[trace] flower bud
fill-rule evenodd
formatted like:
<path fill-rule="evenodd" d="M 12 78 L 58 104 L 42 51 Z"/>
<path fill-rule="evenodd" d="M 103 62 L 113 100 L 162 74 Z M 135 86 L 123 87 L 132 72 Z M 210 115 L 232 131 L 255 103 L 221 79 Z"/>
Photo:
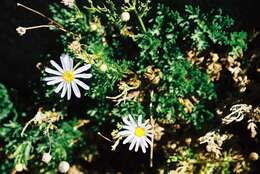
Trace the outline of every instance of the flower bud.
<path fill-rule="evenodd" d="M 192 141 L 192 138 L 188 137 L 189 138 L 185 138 L 185 143 L 188 145 L 190 145 Z"/>
<path fill-rule="evenodd" d="M 70 8 L 73 8 L 74 2 L 76 0 L 62 0 L 61 3 L 62 3 L 66 6 Z"/>
<path fill-rule="evenodd" d="M 25 34 L 26 32 L 26 28 L 22 27 L 17 27 L 16 29 L 17 33 L 21 36 Z"/>
<path fill-rule="evenodd" d="M 42 161 L 46 163 L 49 163 L 51 161 L 52 155 L 51 157 L 50 153 L 44 153 L 42 157 Z"/>
<path fill-rule="evenodd" d="M 20 163 L 19 163 L 15 165 L 15 168 L 16 172 L 22 172 L 24 169 L 24 165 Z"/>
<path fill-rule="evenodd" d="M 122 13 L 121 16 L 122 21 L 126 22 L 130 20 L 130 16 L 129 12 L 126 11 Z"/>
<path fill-rule="evenodd" d="M 69 168 L 70 170 L 70 165 L 67 161 L 63 161 L 59 163 L 58 170 L 59 172 L 64 173 L 68 172 Z"/>
<path fill-rule="evenodd" d="M 108 69 L 107 64 L 101 64 L 100 69 L 102 72 L 106 72 Z"/>
<path fill-rule="evenodd" d="M 253 161 L 255 161 L 259 159 L 259 157 L 258 153 L 254 152 L 251 152 L 249 155 L 249 159 Z"/>
<path fill-rule="evenodd" d="M 90 27 L 91 31 L 96 31 L 98 28 L 96 23 L 94 22 L 90 22 Z"/>

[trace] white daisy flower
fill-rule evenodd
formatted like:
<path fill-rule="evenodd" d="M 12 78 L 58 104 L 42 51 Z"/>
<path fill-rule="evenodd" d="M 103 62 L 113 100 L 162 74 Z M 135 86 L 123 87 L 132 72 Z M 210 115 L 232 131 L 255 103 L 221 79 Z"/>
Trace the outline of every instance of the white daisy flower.
<path fill-rule="evenodd" d="M 73 91 L 76 97 L 80 98 L 81 96 L 80 89 L 79 91 L 78 85 L 84 89 L 89 91 L 89 86 L 82 82 L 79 78 L 86 79 L 91 78 L 93 74 L 83 73 L 83 72 L 88 70 L 91 66 L 90 64 L 86 64 L 81 67 L 77 68 L 78 69 L 73 68 L 73 59 L 69 57 L 70 56 L 66 54 L 62 54 L 60 58 L 62 66 L 62 67 L 58 65 L 55 61 L 51 60 L 50 63 L 57 69 L 55 70 L 50 68 L 46 68 L 45 71 L 50 74 L 54 75 L 56 75 L 51 77 L 47 77 L 43 80 L 47 81 L 47 85 L 54 85 L 58 84 L 55 90 L 53 90 L 57 93 L 59 93 L 62 89 L 61 96 L 63 98 L 67 92 L 67 99 L 70 100 L 71 96 L 71 91 Z"/>
<path fill-rule="evenodd" d="M 124 130 L 121 131 L 117 134 L 123 137 L 126 137 L 123 142 L 123 144 L 130 143 L 129 150 L 132 150 L 134 147 L 135 145 L 135 152 L 137 152 L 140 146 L 141 148 L 143 153 L 146 153 L 146 147 L 147 149 L 150 144 L 151 146 L 151 139 L 153 135 L 152 127 L 149 123 L 149 120 L 146 120 L 143 124 L 142 121 L 142 116 L 140 116 L 139 115 L 137 123 L 133 118 L 130 114 L 128 118 L 123 118 L 123 122 L 126 124 L 123 127 Z"/>

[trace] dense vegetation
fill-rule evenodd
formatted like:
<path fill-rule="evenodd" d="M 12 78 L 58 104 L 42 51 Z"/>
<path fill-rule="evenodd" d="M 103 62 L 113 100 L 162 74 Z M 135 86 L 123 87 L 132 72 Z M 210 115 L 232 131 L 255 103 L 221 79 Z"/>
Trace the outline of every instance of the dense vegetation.
<path fill-rule="evenodd" d="M 46 28 L 59 34 L 57 45 L 63 48 L 59 58 L 52 55 L 44 55 L 44 62 L 36 65 L 40 72 L 39 81 L 34 82 L 35 89 L 31 92 L 37 106 L 33 117 L 32 112 L 19 112 L 9 97 L 10 90 L 0 83 L 0 138 L 4 144 L 0 150 L 1 160 L 0 173 L 20 172 L 37 173 L 77 173 L 90 171 L 109 172 L 122 171 L 128 173 L 143 172 L 166 173 L 248 173 L 254 170 L 252 161 L 258 160 L 258 152 L 243 151 L 243 145 L 250 140 L 239 137 L 239 133 L 230 128 L 230 126 L 242 127 L 235 122 L 241 122 L 248 131 L 248 138 L 256 144 L 258 139 L 257 132 L 260 110 L 256 103 L 241 103 L 240 99 L 247 93 L 254 80 L 248 77 L 248 70 L 251 66 L 248 57 L 244 55 L 251 39 L 247 33 L 237 28 L 235 20 L 218 9 L 206 11 L 197 6 L 188 5 L 183 9 L 175 9 L 162 3 L 153 3 L 148 0 L 127 0 L 119 2 L 110 0 L 79 2 L 71 0 L 64 0 L 60 3 L 52 3 L 49 8 L 52 14 L 50 18 L 38 11 L 18 3 L 18 7 L 40 15 L 49 23 L 30 27 L 17 26 L 17 33 L 24 37 L 35 29 Z M 135 136 L 144 136 L 139 124 L 144 121 L 148 132 L 150 124 L 153 133 L 148 150 L 145 154 L 128 151 L 120 131 L 127 126 L 132 126 L 136 123 Z M 120 161 L 126 161 L 128 166 L 118 163 L 116 169 L 106 163 L 100 168 L 94 166 L 100 166 L 109 155 Z M 80 93 L 73 84 L 79 68 L 83 81 L 76 84 L 83 88 Z M 68 58 L 68 62 L 74 63 L 73 69 L 67 70 L 64 56 Z M 54 74 L 56 79 L 61 77 L 60 81 L 52 82 L 47 79 L 55 79 L 49 75 Z M 49 69 L 55 67 L 59 72 L 54 72 Z M 72 83 L 72 88 L 64 85 Z M 128 116 L 132 124 L 128 124 Z M 127 159 L 130 154 L 131 163 Z M 84 68 L 89 74 L 83 73 Z"/>

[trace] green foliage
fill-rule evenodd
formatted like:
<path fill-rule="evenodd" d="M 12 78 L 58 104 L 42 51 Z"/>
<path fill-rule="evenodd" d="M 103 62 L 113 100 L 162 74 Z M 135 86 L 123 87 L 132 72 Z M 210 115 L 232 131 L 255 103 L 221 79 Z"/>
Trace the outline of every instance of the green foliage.
<path fill-rule="evenodd" d="M 78 10 L 79 9 L 72 8 L 74 9 L 61 8 L 61 6 L 57 4 L 54 4 L 49 6 L 50 12 L 52 12 L 54 14 L 52 18 L 57 22 L 66 28 L 70 29 L 69 30 L 69 31 L 77 33 L 83 33 L 89 31 L 89 26 L 87 22 L 88 22 L 87 16 L 81 14 Z M 67 33 L 70 34 L 72 33 Z"/>
<path fill-rule="evenodd" d="M 146 119 L 153 117 L 153 119 L 192 125 L 196 130 L 200 129 L 213 118 L 213 111 L 211 106 L 217 101 L 217 96 L 215 86 L 210 80 L 206 72 L 191 64 L 185 56 L 188 51 L 195 50 L 200 53 L 216 48 L 224 48 L 229 54 L 236 58 L 241 56 L 242 52 L 247 48 L 247 33 L 233 31 L 234 20 L 227 16 L 223 15 L 221 10 L 216 10 L 209 13 L 203 13 L 200 8 L 189 5 L 181 13 L 161 4 L 157 5 L 156 13 L 149 13 L 148 1 L 137 1 L 133 0 L 120 5 L 110 0 L 103 2 L 101 7 L 98 2 L 89 0 L 79 5 L 75 4 L 70 9 L 56 4 L 50 6 L 52 17 L 59 25 L 50 29 L 61 30 L 59 41 L 65 52 L 72 56 L 76 65 L 87 63 L 92 65 L 91 70 L 92 78 L 87 81 L 91 89 L 85 93 L 86 101 L 82 101 L 84 118 L 94 121 L 95 125 L 90 128 L 93 132 L 99 131 L 104 124 L 116 125 L 121 118 L 130 114 L 134 117 L 141 115 Z M 45 173 L 50 172 L 57 173 L 57 163 L 63 160 L 73 161 L 73 153 L 77 145 L 84 145 L 81 131 L 76 127 L 80 122 L 79 116 L 75 114 L 75 118 L 71 120 L 67 118 L 50 121 L 34 120 L 27 122 L 29 127 L 24 123 L 17 123 L 23 119 L 16 120 L 9 117 L 14 108 L 4 86 L 0 84 L 0 121 L 8 119 L 0 128 L 0 138 L 5 142 L 3 153 L 7 158 L 3 161 L 4 167 L 0 168 L 1 172 L 11 171 L 14 166 L 21 164 L 24 169 L 31 167 L 30 162 L 35 166 L 31 170 L 36 173 Z M 184 154 L 171 157 L 168 162 L 171 163 L 188 160 L 196 160 L 196 154 L 190 149 L 183 150 Z M 55 101 L 51 97 L 57 96 L 49 87 L 41 97 L 45 100 L 52 100 L 48 104 Z M 41 161 L 42 153 L 51 152 L 52 160 L 46 165 Z M 61 111 L 65 115 L 70 110 L 68 102 L 59 99 L 62 104 Z M 129 22 L 121 20 L 120 16 L 122 11 L 130 12 L 131 17 Z M 58 107 L 59 103 L 52 106 L 46 106 L 46 108 Z M 25 136 L 20 135 L 26 129 Z M 6 165 L 10 160 L 13 165 Z M 42 93 L 41 88 L 37 92 Z M 149 19 L 153 20 L 145 21 L 144 19 Z"/>
<path fill-rule="evenodd" d="M 188 6 L 186 8 L 191 13 L 187 20 L 181 17 L 179 13 L 173 11 L 168 8 L 161 5 L 158 9 L 157 15 L 154 23 L 151 29 L 150 29 L 138 39 L 138 44 L 141 50 L 139 61 L 137 61 L 137 66 L 141 69 L 149 65 L 153 65 L 161 70 L 163 75 L 160 83 L 155 94 L 156 101 L 155 108 L 156 113 L 155 116 L 159 118 L 165 118 L 169 120 L 175 120 L 177 115 L 192 123 L 199 129 L 203 123 L 213 117 L 213 115 L 205 106 L 216 98 L 216 94 L 213 83 L 209 79 L 206 73 L 201 72 L 198 68 L 192 66 L 185 57 L 184 53 L 188 50 L 179 45 L 187 45 L 188 41 L 184 41 L 183 35 L 185 35 L 185 40 L 192 39 L 194 35 L 188 30 L 192 27 L 188 19 L 198 18 L 198 14 L 199 9 Z M 195 97 L 199 102 L 194 107 L 192 112 L 188 113 L 184 111 L 184 106 L 180 104 L 179 99 L 182 98 L 190 98 Z"/>
<path fill-rule="evenodd" d="M 129 114 L 137 118 L 136 116 L 141 115 L 145 115 L 144 109 L 145 109 L 143 105 L 142 106 L 139 102 L 131 101 L 127 101 L 122 103 L 116 108 L 113 108 L 112 112 L 113 116 L 119 117 L 120 118 L 128 116 Z"/>
<path fill-rule="evenodd" d="M 160 31 L 161 33 L 165 31 L 174 31 L 174 33 L 165 36 L 172 37 L 175 42 L 177 40 L 182 42 L 182 45 L 189 45 L 190 49 L 196 49 L 201 52 L 212 47 L 216 45 L 222 46 L 226 46 L 229 51 L 233 52 L 237 57 L 239 52 L 243 51 L 248 47 L 246 46 L 247 34 L 244 32 L 232 32 L 232 27 L 234 24 L 234 20 L 228 16 L 223 15 L 221 9 L 212 11 L 208 14 L 201 12 L 200 8 L 189 5 L 185 7 L 185 12 L 181 15 L 178 11 L 173 11 L 167 7 L 163 5 L 159 5 L 157 14 L 156 19 L 156 23 L 159 28 L 153 30 L 156 32 Z"/>
<path fill-rule="evenodd" d="M 115 90 L 119 82 L 129 77 L 130 72 L 136 73 L 141 81 L 141 86 L 136 90 L 148 92 L 146 85 L 155 91 L 153 107 L 152 109 L 155 118 L 171 120 L 176 120 L 176 118 L 183 118 L 187 123 L 191 123 L 197 128 L 201 128 L 204 122 L 210 120 L 213 116 L 212 112 L 206 107 L 217 99 L 214 85 L 209 79 L 206 73 L 193 66 L 186 60 L 185 55 L 187 51 L 195 49 L 200 52 L 217 46 L 226 48 L 230 53 L 237 57 L 246 49 L 246 32 L 232 32 L 232 27 L 235 21 L 228 16 L 223 15 L 221 10 L 211 11 L 209 14 L 201 12 L 200 7 L 186 6 L 183 13 L 175 11 L 161 4 L 158 5 L 156 16 L 150 16 L 154 19 L 149 28 L 145 28 L 142 18 L 145 14 L 148 18 L 150 13 L 138 15 L 138 11 L 133 11 L 137 14 L 137 18 L 144 32 L 139 32 L 134 35 L 129 35 L 134 39 L 128 38 L 121 32 L 125 28 L 120 20 L 115 14 L 118 7 L 111 1 L 106 2 L 103 8 L 96 6 L 91 0 L 80 8 L 89 10 L 81 10 L 77 7 L 70 9 L 60 8 L 57 4 L 50 7 L 54 15 L 53 18 L 71 32 L 68 32 L 61 36 L 61 41 L 64 46 L 66 51 L 78 58 L 93 64 L 92 71 L 91 90 L 86 94 L 92 98 L 94 103 L 101 101 L 102 103 L 107 96 L 120 94 L 120 90 Z M 102 104 L 103 108 L 91 108 L 87 112 L 94 120 L 107 120 L 112 118 L 105 116 L 109 113 L 117 117 L 129 114 L 131 109 L 125 103 L 114 107 L 112 103 Z M 148 66 L 153 66 L 161 71 L 160 83 L 156 85 L 152 85 L 143 80 Z M 123 53 L 126 50 L 123 45 L 125 39 L 130 40 L 133 47 L 138 46 L 139 49 L 134 50 L 134 59 Z M 79 37 L 79 42 L 81 45 L 81 53 L 76 53 L 69 48 L 69 46 L 75 37 Z M 147 116 L 151 111 L 145 106 L 148 101 L 137 104 L 144 108 L 137 112 Z M 181 103 L 180 100 L 190 101 L 193 106 L 187 111 L 187 107 L 185 103 Z M 136 4 L 133 4 L 123 8 L 130 10 L 136 8 Z M 103 64 L 108 68 L 104 72 L 100 69 Z M 91 28 L 93 22 L 96 27 L 95 29 Z M 120 21 L 115 24 L 115 18 Z M 100 111 L 104 108 L 104 112 Z"/>
<path fill-rule="evenodd" d="M 30 153 L 32 150 L 32 145 L 30 141 L 24 141 L 23 143 L 19 144 L 14 153 L 12 154 L 15 158 L 15 164 L 22 164 L 26 167 L 28 164 L 28 162 L 30 158 Z"/>
<path fill-rule="evenodd" d="M 96 75 L 90 80 L 94 82 L 91 83 L 91 88 L 89 92 L 88 92 L 90 97 L 94 99 L 100 100 L 104 100 L 107 94 L 113 91 L 114 86 L 116 82 L 120 79 L 122 79 L 124 74 L 128 71 L 128 66 L 130 66 L 130 63 L 126 61 L 117 62 L 113 60 L 106 60 L 101 64 L 100 64 L 97 66 L 92 68 L 92 73 Z M 107 69 L 105 72 L 100 69 L 102 68 L 101 66 L 103 65 L 107 67 Z"/>
<path fill-rule="evenodd" d="M 232 47 L 231 54 L 232 56 L 237 57 L 241 57 L 244 49 L 245 51 L 247 48 L 247 43 L 246 41 L 247 37 L 247 33 L 243 32 L 234 32 L 230 34 L 230 41 L 229 39 L 228 44 Z"/>
<path fill-rule="evenodd" d="M 186 6 L 185 11 L 187 12 L 187 16 L 188 20 L 190 33 L 192 33 L 191 39 L 195 42 L 198 50 L 205 50 L 209 46 L 209 41 L 213 42 L 215 44 L 219 44 L 221 45 L 225 43 L 228 39 L 228 34 L 227 29 L 231 27 L 234 23 L 233 19 L 232 19 L 228 16 L 223 16 L 221 10 L 215 11 L 214 11 L 209 15 L 201 13 L 199 7 L 193 7 L 189 5 L 190 6 Z"/>
<path fill-rule="evenodd" d="M 9 123 L 5 123 L 0 129 L 0 137 L 6 144 L 3 152 L 4 152 L 6 156 L 10 156 L 5 160 L 7 161 L 14 160 L 13 165 L 8 167 L 8 169 L 4 168 L 0 168 L 1 173 L 5 171 L 9 171 L 17 165 L 21 165 L 25 169 L 29 168 L 28 164 L 33 160 L 35 161 L 34 165 L 38 166 L 42 166 L 44 164 L 41 160 L 43 153 L 47 153 L 51 147 L 51 151 L 50 153 L 52 157 L 51 161 L 45 169 L 45 171 L 51 170 L 55 168 L 56 164 L 60 161 L 65 160 L 69 160 L 73 153 L 73 150 L 78 143 L 82 141 L 81 132 L 74 127 L 78 124 L 78 120 L 72 120 L 70 121 L 62 122 L 57 125 L 57 129 L 50 130 L 49 135 L 49 139 L 46 133 L 47 124 L 43 123 L 38 126 L 33 126 L 33 129 L 29 128 L 25 131 L 26 135 L 23 137 L 21 136 L 22 128 L 20 124 L 15 121 L 10 121 Z"/>
<path fill-rule="evenodd" d="M 0 122 L 10 114 L 13 110 L 13 104 L 10 100 L 7 89 L 6 89 L 4 85 L 0 83 L 0 102 L 1 100 L 0 105 Z"/>

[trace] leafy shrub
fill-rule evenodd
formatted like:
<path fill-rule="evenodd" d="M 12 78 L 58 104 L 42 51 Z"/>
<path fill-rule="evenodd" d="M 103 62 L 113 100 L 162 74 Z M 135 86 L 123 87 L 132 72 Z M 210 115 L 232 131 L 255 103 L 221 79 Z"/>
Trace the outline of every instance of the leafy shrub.
<path fill-rule="evenodd" d="M 68 110 L 70 101 L 66 102 L 62 99 L 64 106 L 58 109 L 49 102 L 44 108 L 38 108 L 36 115 L 23 126 L 16 120 L 11 119 L 0 128 L 1 136 L 5 143 L 4 154 L 11 157 L 5 161 L 1 171 L 10 171 L 13 166 L 7 164 L 10 159 L 14 163 L 15 169 L 19 167 L 25 170 L 32 165 L 39 166 L 43 170 L 31 169 L 37 173 L 50 172 L 57 172 L 57 163 L 63 160 L 72 161 L 75 148 L 85 145 L 83 138 L 87 133 L 78 128 L 89 122 L 96 123 L 90 127 L 92 133 L 97 132 L 104 138 L 99 131 L 103 130 L 105 124 L 111 125 L 109 131 L 116 127 L 120 128 L 119 120 L 131 114 L 136 120 L 141 115 L 145 119 L 149 119 L 153 126 L 153 120 L 160 122 L 175 124 L 187 125 L 198 132 L 206 125 L 212 122 L 214 114 L 214 108 L 217 102 L 217 96 L 216 87 L 207 70 L 195 65 L 188 58 L 187 53 L 192 50 L 203 55 L 216 49 L 223 49 L 227 55 L 239 60 L 247 47 L 247 33 L 233 31 L 234 21 L 228 16 L 223 15 L 221 10 L 217 10 L 207 13 L 203 13 L 200 8 L 189 5 L 181 12 L 176 11 L 162 4 L 156 4 L 157 8 L 149 11 L 149 1 L 127 1 L 118 3 L 111 0 L 94 2 L 90 0 L 78 4 L 74 2 L 67 8 L 58 4 L 50 4 L 50 10 L 53 14 L 52 19 L 48 18 L 49 22 L 48 28 L 60 32 L 59 42 L 64 48 L 64 53 L 61 57 L 73 57 L 68 61 L 77 63 L 69 72 L 69 76 L 81 65 L 91 67 L 88 77 L 93 76 L 87 81 L 91 89 L 83 93 L 86 100 L 79 100 L 83 110 L 79 112 L 84 114 L 84 119 L 77 113 L 70 116 Z M 4 101 L 0 108 L 0 119 L 8 116 L 11 111 L 12 105 L 8 98 L 6 89 L 0 85 L 0 98 Z M 59 97 L 55 92 L 56 85 L 59 81 L 52 86 L 45 86 L 45 100 L 50 100 L 54 97 Z M 52 158 L 46 167 L 40 160 L 42 154 L 50 153 Z M 64 74 L 47 72 L 42 70 L 43 81 L 48 81 L 45 72 L 57 75 L 56 78 L 66 81 Z M 188 159 L 194 160 L 201 159 L 188 148 Z M 22 35 L 31 28 L 18 27 L 17 32 Z M 169 157 L 173 162 L 184 161 L 186 157 L 177 159 Z M 35 89 L 39 94 L 43 89 Z M 62 70 L 67 71 L 62 63 Z M 120 137 L 112 136 L 120 141 Z M 49 62 L 54 66 L 56 62 Z M 115 142 L 115 148 L 119 141 Z M 75 79 L 73 74 L 70 78 Z M 83 158 L 81 154 L 78 158 Z"/>
<path fill-rule="evenodd" d="M 0 105 L 0 122 L 10 114 L 13 110 L 13 104 L 10 100 L 7 89 L 6 89 L 4 85 L 0 83 L 0 102 L 1 100 Z"/>

